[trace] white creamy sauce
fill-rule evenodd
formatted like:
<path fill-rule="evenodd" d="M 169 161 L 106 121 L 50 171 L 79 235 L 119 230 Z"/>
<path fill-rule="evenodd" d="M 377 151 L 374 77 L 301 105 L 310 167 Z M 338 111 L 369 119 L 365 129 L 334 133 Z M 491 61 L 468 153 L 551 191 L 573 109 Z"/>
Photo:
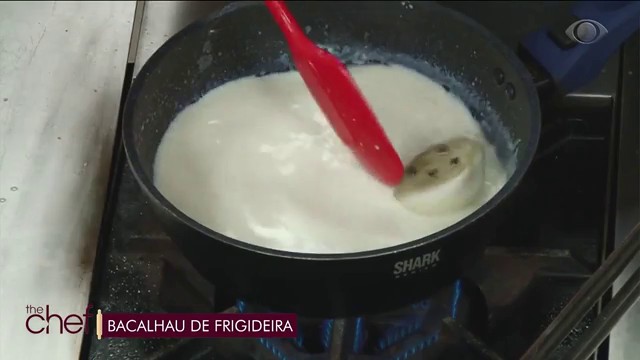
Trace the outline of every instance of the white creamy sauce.
<path fill-rule="evenodd" d="M 451 212 L 427 216 L 409 212 L 394 198 L 393 189 L 382 184 L 362 169 L 348 148 L 343 145 L 308 92 L 298 73 L 292 72 L 238 79 L 214 89 L 179 114 L 165 134 L 157 153 L 154 178 L 155 184 L 164 196 L 183 212 L 203 225 L 235 239 L 269 248 L 306 253 L 339 253 L 372 250 L 400 244 L 424 237 L 456 223 L 485 203 L 505 184 L 507 176 L 496 157 L 494 148 L 487 143 L 478 124 L 461 101 L 447 92 L 437 83 L 412 70 L 401 66 L 367 65 L 350 68 L 351 73 L 368 100 L 405 165 L 430 145 L 458 136 L 465 136 L 481 140 L 485 145 L 485 184 L 477 201 L 468 207 Z"/>

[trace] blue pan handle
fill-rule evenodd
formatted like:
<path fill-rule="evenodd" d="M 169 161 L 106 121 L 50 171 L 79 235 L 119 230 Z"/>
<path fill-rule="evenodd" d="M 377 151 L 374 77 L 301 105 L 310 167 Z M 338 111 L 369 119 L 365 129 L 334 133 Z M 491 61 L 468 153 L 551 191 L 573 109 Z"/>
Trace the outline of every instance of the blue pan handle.
<path fill-rule="evenodd" d="M 567 93 L 577 90 L 597 77 L 610 57 L 640 26 L 640 1 L 580 1 L 572 8 L 571 15 L 555 26 L 539 30 L 526 36 L 521 42 L 521 46 L 526 50 L 533 60 L 546 70 L 558 89 L 562 92 Z"/>

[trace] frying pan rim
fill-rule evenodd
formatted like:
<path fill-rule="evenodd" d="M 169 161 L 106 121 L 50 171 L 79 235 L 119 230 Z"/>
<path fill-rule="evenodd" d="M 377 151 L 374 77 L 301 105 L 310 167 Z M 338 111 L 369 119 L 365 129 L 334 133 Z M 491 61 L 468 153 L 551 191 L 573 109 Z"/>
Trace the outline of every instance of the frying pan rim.
<path fill-rule="evenodd" d="M 523 159 L 517 164 L 512 174 L 500 190 L 489 200 L 473 212 L 455 223 L 431 235 L 389 247 L 372 250 L 346 253 L 304 253 L 273 249 L 244 242 L 224 235 L 199 223 L 177 208 L 157 189 L 149 175 L 145 172 L 135 147 L 133 121 L 133 117 L 136 100 L 145 84 L 147 78 L 178 42 L 195 31 L 203 28 L 216 19 L 238 9 L 248 6 L 262 5 L 260 1 L 232 2 L 231 3 L 205 17 L 191 23 L 175 34 L 153 53 L 141 68 L 130 87 L 123 112 L 122 139 L 124 150 L 133 174 L 142 190 L 175 219 L 205 236 L 240 249 L 273 257 L 317 261 L 337 261 L 360 260 L 409 251 L 427 245 L 441 242 L 451 235 L 479 220 L 507 198 L 519 184 L 532 163 L 537 148 L 541 130 L 541 115 L 539 98 L 530 73 L 515 53 L 486 28 L 471 18 L 450 8 L 431 2 L 419 2 L 415 4 L 421 7 L 427 6 L 445 12 L 450 16 L 474 28 L 514 69 L 520 76 L 531 111 L 530 137 L 528 143 L 518 149 L 524 152 Z"/>

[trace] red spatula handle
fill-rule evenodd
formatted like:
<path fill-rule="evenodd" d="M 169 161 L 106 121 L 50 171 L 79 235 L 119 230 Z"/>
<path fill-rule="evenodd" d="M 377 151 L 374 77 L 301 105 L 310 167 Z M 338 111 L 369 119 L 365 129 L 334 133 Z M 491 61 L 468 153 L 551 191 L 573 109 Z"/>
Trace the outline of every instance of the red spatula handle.
<path fill-rule="evenodd" d="M 391 186 L 397 185 L 403 178 L 403 164 L 384 131 L 344 64 L 336 57 L 314 44 L 302 31 L 283 1 L 264 1 L 286 39 L 296 67 L 313 97 L 344 144 L 350 148 L 362 166 L 370 173 L 384 183 Z"/>
<path fill-rule="evenodd" d="M 305 36 L 299 37 L 303 34 L 301 29 L 284 3 L 284 1 L 276 1 L 266 0 L 265 4 L 283 33 L 289 43 L 297 40 L 301 38 L 308 40 Z"/>

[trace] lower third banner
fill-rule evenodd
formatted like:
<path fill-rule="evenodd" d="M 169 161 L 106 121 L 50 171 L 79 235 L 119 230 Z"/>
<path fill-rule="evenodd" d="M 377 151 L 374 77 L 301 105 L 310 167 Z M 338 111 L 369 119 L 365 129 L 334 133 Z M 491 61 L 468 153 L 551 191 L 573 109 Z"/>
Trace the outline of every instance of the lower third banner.
<path fill-rule="evenodd" d="M 254 337 L 265 338 L 273 337 L 282 338 L 295 338 L 297 334 L 297 318 L 295 314 L 255 313 L 232 314 L 228 313 L 181 314 L 155 313 L 138 314 L 132 313 L 103 313 L 99 309 L 96 318 L 96 334 L 98 339 L 105 338 L 210 338 L 225 337 L 248 338 Z"/>

